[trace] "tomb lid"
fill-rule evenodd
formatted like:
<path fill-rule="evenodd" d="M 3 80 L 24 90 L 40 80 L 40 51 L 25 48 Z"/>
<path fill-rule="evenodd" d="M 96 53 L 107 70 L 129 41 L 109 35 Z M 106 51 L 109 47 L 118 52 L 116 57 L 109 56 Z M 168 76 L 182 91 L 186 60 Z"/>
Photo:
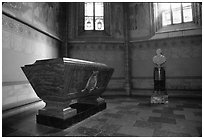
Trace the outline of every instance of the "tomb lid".
<path fill-rule="evenodd" d="M 77 59 L 71 58 L 54 58 L 52 59 L 48 59 L 36 60 L 35 64 L 34 62 L 35 65 L 42 64 L 52 64 L 61 63 L 65 63 L 80 64 L 92 65 L 99 66 L 103 66 L 107 67 L 107 65 L 102 63 L 100 63 L 89 61 Z M 31 66 L 29 65 L 24 65 L 27 66 Z M 32 63 L 31 65 L 33 65 Z"/>

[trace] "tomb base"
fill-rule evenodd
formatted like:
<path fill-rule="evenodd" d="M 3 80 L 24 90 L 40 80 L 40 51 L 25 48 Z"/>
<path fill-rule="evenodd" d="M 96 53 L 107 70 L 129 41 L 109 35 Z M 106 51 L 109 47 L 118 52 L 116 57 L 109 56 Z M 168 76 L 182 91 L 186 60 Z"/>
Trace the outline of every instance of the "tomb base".
<path fill-rule="evenodd" d="M 106 109 L 106 101 L 102 102 L 97 105 L 92 104 L 80 103 L 71 104 L 70 107 L 71 113 L 74 115 L 71 115 L 69 114 L 68 118 L 62 117 L 58 117 L 50 115 L 47 112 L 45 116 L 44 112 L 43 114 L 42 111 L 37 115 L 36 116 L 37 123 L 45 125 L 50 126 L 57 128 L 64 129 L 83 120 L 105 109 Z"/>
<path fill-rule="evenodd" d="M 154 92 L 151 97 L 151 103 L 154 104 L 167 104 L 168 102 L 168 96 L 166 92 L 167 91 L 154 91 Z"/>

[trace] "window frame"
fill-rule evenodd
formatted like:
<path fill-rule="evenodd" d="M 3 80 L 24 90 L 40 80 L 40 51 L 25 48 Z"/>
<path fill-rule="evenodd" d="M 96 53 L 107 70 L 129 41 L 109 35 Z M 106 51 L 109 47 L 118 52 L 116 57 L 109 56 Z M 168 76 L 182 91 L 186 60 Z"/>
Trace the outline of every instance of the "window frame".
<path fill-rule="evenodd" d="M 194 2 L 196 3 L 191 2 L 192 6 L 192 15 L 193 21 L 180 23 L 176 24 L 170 24 L 171 25 L 162 26 L 162 14 L 158 14 L 158 9 L 155 10 L 155 8 L 158 8 L 156 4 L 160 3 L 159 2 L 157 3 L 153 3 L 152 7 L 153 9 L 153 17 L 154 27 L 155 33 L 169 32 L 174 31 L 185 30 L 199 28 L 202 26 L 202 6 L 201 4 L 197 2 L 198 3 Z M 171 23 L 172 23 L 172 19 L 171 18 Z"/>
<path fill-rule="evenodd" d="M 192 19 L 192 21 L 189 21 L 185 22 L 184 19 L 184 9 L 183 2 L 178 3 L 180 6 L 179 5 L 180 15 L 181 20 L 180 23 L 174 23 L 175 19 L 174 21 L 174 16 L 173 11 L 174 13 L 171 3 L 168 4 L 170 4 L 169 6 L 170 10 L 169 8 L 170 14 L 170 24 L 164 25 L 161 26 L 165 27 L 166 26 L 180 24 L 186 23 L 193 22 L 193 18 Z M 164 11 L 168 11 L 166 10 L 162 11 L 158 11 L 162 19 L 162 15 Z M 192 6 L 192 2 L 191 5 L 191 10 L 193 11 Z M 193 17 L 193 12 L 191 13 L 192 17 Z M 162 24 L 163 24 L 163 18 L 162 20 Z M 157 5 L 160 3 L 156 3 Z"/>
<path fill-rule="evenodd" d="M 76 20 L 77 24 L 78 24 L 76 30 L 77 28 L 77 33 L 78 35 L 76 36 L 84 36 L 84 35 L 92 37 L 93 36 L 111 36 L 111 32 L 110 28 L 111 24 L 110 25 L 111 19 L 111 3 L 107 2 L 103 2 L 104 6 L 104 17 L 103 15 L 104 21 L 104 30 L 85 30 L 84 26 L 85 20 L 84 22 L 85 18 L 84 19 L 85 15 L 85 9 L 84 2 L 79 2 L 81 3 L 77 3 L 77 5 L 76 12 L 78 16 Z"/>
<path fill-rule="evenodd" d="M 103 15 L 101 16 L 96 16 L 95 13 L 96 8 L 95 5 L 96 7 L 95 3 L 100 3 L 98 2 L 92 2 L 93 4 L 93 10 L 92 8 L 93 12 L 93 16 L 86 16 L 84 11 L 84 18 L 88 17 L 92 17 L 93 19 L 93 27 L 92 31 L 103 31 L 104 29 L 103 27 L 103 30 L 97 30 L 96 27 L 96 17 L 102 17 L 103 19 L 103 25 L 104 23 L 104 2 L 99 2 L 102 3 L 103 3 Z M 85 5 L 85 4 L 88 2 L 84 2 L 84 7 Z M 85 27 L 84 25 L 84 30 L 87 31 L 85 28 Z M 85 20 L 84 23 L 85 25 Z"/>

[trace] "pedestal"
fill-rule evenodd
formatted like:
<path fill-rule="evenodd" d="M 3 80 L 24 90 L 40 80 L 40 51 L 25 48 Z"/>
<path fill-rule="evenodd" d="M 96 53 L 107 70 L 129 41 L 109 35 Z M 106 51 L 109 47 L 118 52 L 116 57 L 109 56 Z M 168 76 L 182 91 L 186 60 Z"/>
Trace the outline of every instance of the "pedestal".
<path fill-rule="evenodd" d="M 154 70 L 154 89 L 153 93 L 151 97 L 151 103 L 154 104 L 156 103 L 157 104 L 163 103 L 164 104 L 168 103 L 168 96 L 165 85 L 165 79 L 166 81 L 165 73 L 165 69 L 162 67 L 155 67 Z"/>
<path fill-rule="evenodd" d="M 50 126 L 57 128 L 64 129 L 69 127 L 97 113 L 105 109 L 106 109 L 106 102 L 102 102 L 97 105 L 82 103 L 77 103 L 70 105 L 70 108 L 77 111 L 72 111 L 71 113 L 75 115 L 71 116 L 70 116 L 66 118 L 58 117 L 51 115 L 45 115 L 41 113 L 40 112 L 37 116 L 36 114 L 37 123 L 45 125 Z"/>
<path fill-rule="evenodd" d="M 168 102 L 168 94 L 167 96 L 166 92 L 158 91 L 154 91 L 151 97 L 151 103 L 154 104 L 167 104 Z"/>

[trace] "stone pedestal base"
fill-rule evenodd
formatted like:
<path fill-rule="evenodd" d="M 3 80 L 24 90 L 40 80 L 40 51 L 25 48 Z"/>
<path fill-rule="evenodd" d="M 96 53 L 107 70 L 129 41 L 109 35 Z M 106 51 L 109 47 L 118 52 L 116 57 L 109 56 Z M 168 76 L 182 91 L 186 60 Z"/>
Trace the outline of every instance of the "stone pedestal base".
<path fill-rule="evenodd" d="M 41 109 L 38 111 L 39 115 L 49 116 L 58 118 L 62 119 L 66 119 L 70 117 L 72 117 L 77 114 L 77 110 L 70 107 L 67 108 L 62 110 L 52 109 L 47 109 L 49 110 L 45 109 Z"/>
<path fill-rule="evenodd" d="M 97 105 L 81 103 L 77 103 L 70 105 L 71 109 L 70 109 L 73 116 L 70 116 L 71 114 L 67 117 L 62 117 L 58 116 L 58 117 L 50 115 L 46 115 L 41 111 L 40 110 L 38 115 L 36 115 L 37 123 L 45 125 L 50 126 L 57 128 L 64 129 L 70 126 L 87 118 L 91 116 L 92 115 L 96 114 L 96 113 L 105 109 L 106 109 L 106 104 L 107 103 L 103 102 Z M 70 111 L 68 112 L 70 113 Z"/>
<path fill-rule="evenodd" d="M 168 96 L 166 92 L 167 91 L 154 91 L 154 92 L 151 97 L 151 103 L 154 104 L 167 104 L 168 102 Z"/>
<path fill-rule="evenodd" d="M 79 103 L 81 103 L 85 104 L 83 103 L 88 104 L 98 105 L 104 103 L 105 103 L 105 99 L 104 99 L 100 97 L 97 98 L 96 96 L 89 96 L 91 97 L 81 98 L 77 99 L 78 104 Z"/>

